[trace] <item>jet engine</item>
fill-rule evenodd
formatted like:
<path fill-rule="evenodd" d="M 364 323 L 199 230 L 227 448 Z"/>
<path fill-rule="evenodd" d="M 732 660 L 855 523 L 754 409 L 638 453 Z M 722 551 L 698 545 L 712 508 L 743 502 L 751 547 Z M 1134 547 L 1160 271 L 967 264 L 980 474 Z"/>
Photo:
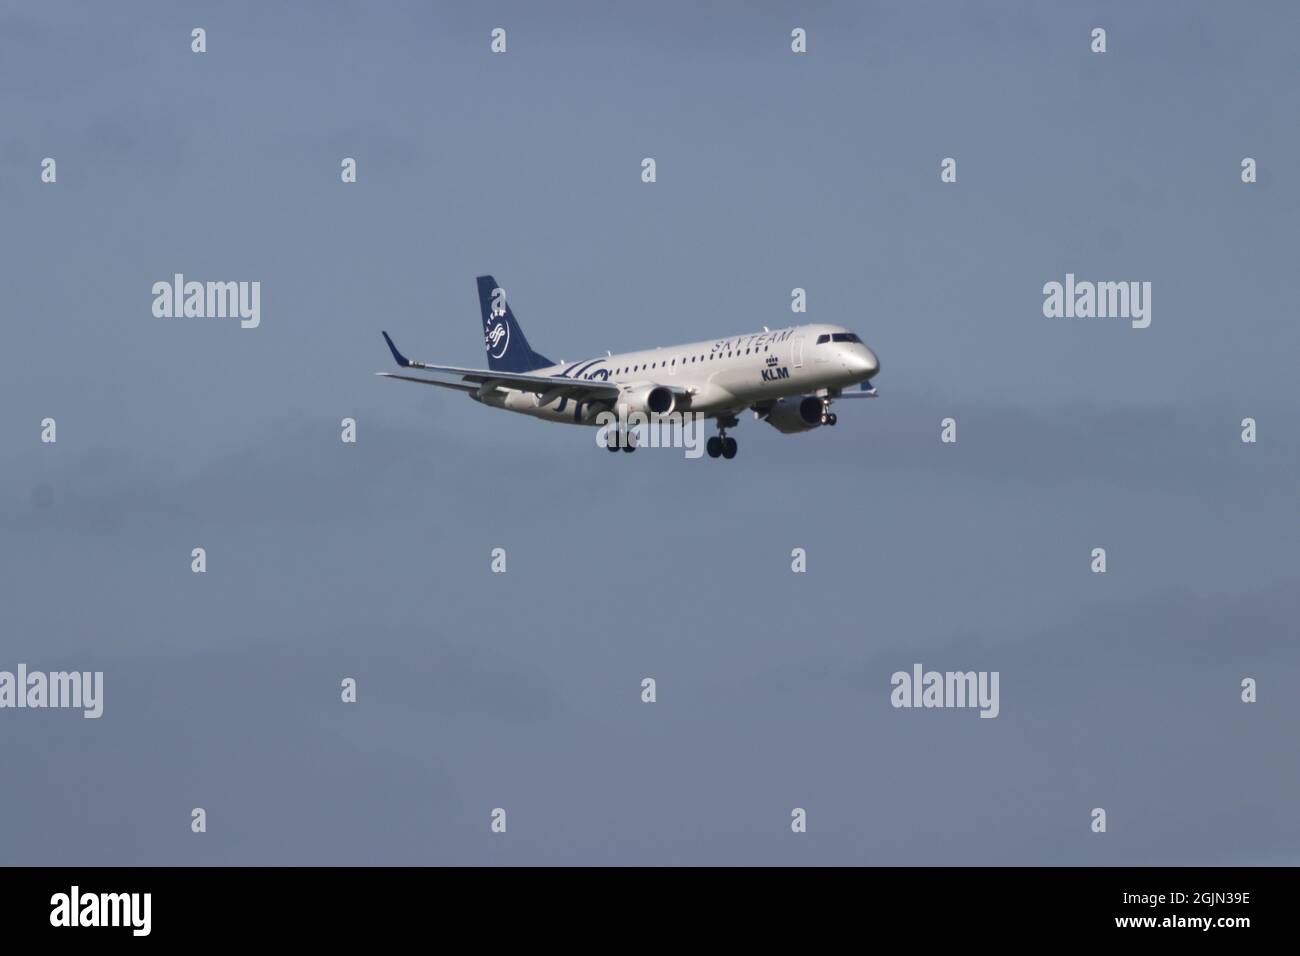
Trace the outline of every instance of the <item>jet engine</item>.
<path fill-rule="evenodd" d="M 680 412 L 679 395 L 669 388 L 661 385 L 645 385 L 628 390 L 619 396 L 618 405 L 626 404 L 630 411 L 638 411 L 644 414 L 666 415 L 676 410 Z"/>
<path fill-rule="evenodd" d="M 814 396 L 793 396 L 779 399 L 774 402 L 765 419 L 769 424 L 786 434 L 807 431 L 820 426 L 823 405 L 821 399 Z"/>

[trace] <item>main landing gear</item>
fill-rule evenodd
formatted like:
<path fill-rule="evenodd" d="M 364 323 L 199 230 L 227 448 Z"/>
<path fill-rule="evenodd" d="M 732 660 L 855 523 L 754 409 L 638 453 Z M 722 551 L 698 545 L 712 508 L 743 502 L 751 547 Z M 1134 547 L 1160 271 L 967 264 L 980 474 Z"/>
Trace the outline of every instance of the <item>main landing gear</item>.
<path fill-rule="evenodd" d="M 716 458 L 721 457 L 730 460 L 736 456 L 738 448 L 736 440 L 726 435 L 726 429 L 738 425 L 738 420 L 735 416 L 718 417 L 719 434 L 709 438 L 706 444 L 706 450 L 709 457 Z"/>
<path fill-rule="evenodd" d="M 605 445 L 608 451 L 617 452 L 620 448 L 627 453 L 636 451 L 636 437 L 634 431 L 616 431 L 612 429 L 606 432 Z"/>
<path fill-rule="evenodd" d="M 827 426 L 833 426 L 837 424 L 837 415 L 830 411 L 830 398 L 822 398 L 822 410 L 820 418 L 821 424 Z"/>
<path fill-rule="evenodd" d="M 735 457 L 738 447 L 736 440 L 730 437 L 721 435 L 710 437 L 705 445 L 709 457 L 714 458 L 722 457 L 726 459 L 731 459 Z"/>

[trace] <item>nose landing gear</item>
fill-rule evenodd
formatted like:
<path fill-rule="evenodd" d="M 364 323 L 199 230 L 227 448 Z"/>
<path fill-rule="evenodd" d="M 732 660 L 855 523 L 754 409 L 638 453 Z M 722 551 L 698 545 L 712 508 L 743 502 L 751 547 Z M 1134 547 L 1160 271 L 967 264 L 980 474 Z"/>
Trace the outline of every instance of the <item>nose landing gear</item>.
<path fill-rule="evenodd" d="M 830 411 L 830 401 L 827 397 L 822 399 L 822 410 L 820 418 L 821 425 L 834 426 L 837 422 L 837 415 Z"/>

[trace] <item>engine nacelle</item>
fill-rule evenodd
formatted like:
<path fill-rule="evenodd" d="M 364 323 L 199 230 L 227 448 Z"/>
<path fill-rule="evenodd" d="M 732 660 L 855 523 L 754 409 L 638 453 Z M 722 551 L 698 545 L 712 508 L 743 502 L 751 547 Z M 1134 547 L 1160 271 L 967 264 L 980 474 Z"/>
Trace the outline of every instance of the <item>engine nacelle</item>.
<path fill-rule="evenodd" d="M 618 404 L 627 406 L 630 411 L 637 411 L 647 415 L 665 415 L 680 409 L 677 394 L 670 388 L 660 385 L 646 385 L 629 390 L 619 396 Z"/>
<path fill-rule="evenodd" d="M 777 399 L 764 420 L 785 434 L 803 432 L 818 427 L 822 424 L 821 418 L 823 406 L 822 400 L 814 396 L 795 396 Z"/>

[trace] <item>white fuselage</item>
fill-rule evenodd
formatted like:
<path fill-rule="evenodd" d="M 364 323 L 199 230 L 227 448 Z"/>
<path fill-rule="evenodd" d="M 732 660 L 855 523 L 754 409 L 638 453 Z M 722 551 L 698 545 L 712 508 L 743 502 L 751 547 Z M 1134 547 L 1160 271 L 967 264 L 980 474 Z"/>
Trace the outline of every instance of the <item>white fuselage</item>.
<path fill-rule="evenodd" d="M 688 397 L 683 410 L 712 416 L 734 414 L 759 402 L 806 394 L 830 395 L 874 377 L 880 366 L 873 352 L 841 325 L 812 324 L 687 344 L 619 354 L 538 369 L 533 374 L 568 379 L 616 383 L 630 396 L 649 386 L 664 386 Z M 596 424 L 593 406 L 562 397 L 545 402 L 537 394 L 500 386 L 474 398 L 486 404 L 544 419 L 579 424 Z"/>

